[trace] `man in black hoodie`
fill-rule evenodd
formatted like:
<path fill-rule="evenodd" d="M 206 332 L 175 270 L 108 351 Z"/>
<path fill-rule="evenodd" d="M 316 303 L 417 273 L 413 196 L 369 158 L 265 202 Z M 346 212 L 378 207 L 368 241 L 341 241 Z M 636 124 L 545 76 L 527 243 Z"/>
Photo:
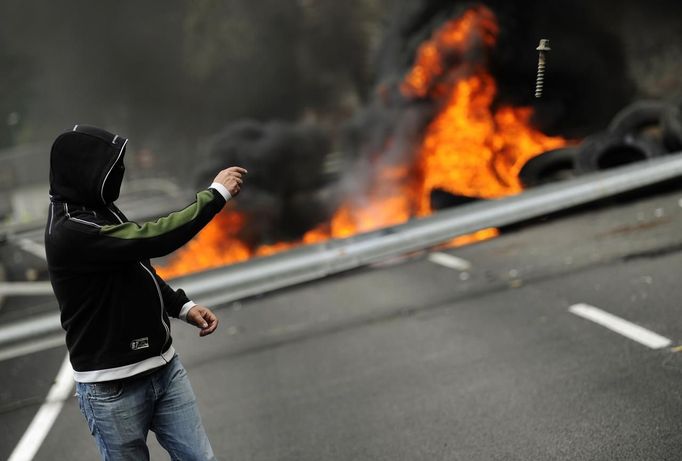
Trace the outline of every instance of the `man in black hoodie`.
<path fill-rule="evenodd" d="M 221 171 L 209 188 L 197 193 L 195 203 L 156 221 L 139 224 L 129 221 L 115 205 L 125 170 L 123 162 L 127 139 L 98 128 L 75 125 L 74 129 L 60 135 L 52 146 L 50 162 L 50 205 L 45 234 L 46 251 L 51 283 L 58 301 L 75 380 L 80 408 L 104 460 L 141 460 L 150 458 L 145 441 L 149 430 L 154 431 L 160 443 L 175 460 L 208 460 L 215 459 L 200 418 L 189 381 L 172 345 L 169 316 L 180 318 L 200 328 L 202 337 L 215 331 L 219 320 L 210 310 L 189 300 L 183 290 L 174 290 L 157 275 L 149 259 L 166 255 L 184 245 L 218 213 L 229 199 L 239 193 L 246 170 L 235 166 Z"/>

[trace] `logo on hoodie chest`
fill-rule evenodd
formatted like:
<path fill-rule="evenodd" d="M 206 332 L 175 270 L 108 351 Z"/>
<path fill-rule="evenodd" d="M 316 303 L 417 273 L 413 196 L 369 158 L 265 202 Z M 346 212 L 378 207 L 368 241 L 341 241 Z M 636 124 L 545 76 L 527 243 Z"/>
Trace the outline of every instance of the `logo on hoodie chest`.
<path fill-rule="evenodd" d="M 138 350 L 146 348 L 149 348 L 149 341 L 148 337 L 145 337 L 141 338 L 135 339 L 131 341 L 130 346 L 132 350 Z"/>

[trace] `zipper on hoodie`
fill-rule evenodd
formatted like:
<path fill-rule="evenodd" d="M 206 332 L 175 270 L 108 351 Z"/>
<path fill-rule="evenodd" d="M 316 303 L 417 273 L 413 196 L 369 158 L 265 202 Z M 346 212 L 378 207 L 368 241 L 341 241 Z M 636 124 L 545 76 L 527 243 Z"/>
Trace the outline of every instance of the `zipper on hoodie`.
<path fill-rule="evenodd" d="M 140 262 L 138 262 L 145 271 L 149 274 L 153 281 L 157 291 L 159 297 L 161 308 L 161 322 L 164 327 L 166 334 L 164 342 L 162 345 L 160 353 L 162 354 L 166 344 L 170 336 L 170 331 L 163 318 L 163 314 L 165 310 L 165 306 L 163 300 L 160 288 L 154 276 L 150 270 Z"/>
<path fill-rule="evenodd" d="M 54 204 L 52 201 L 50 204 L 50 217 L 49 230 L 48 234 L 51 235 L 54 216 Z"/>
<path fill-rule="evenodd" d="M 152 272 L 139 261 L 138 263 L 150 276 L 156 288 L 160 303 L 161 311 L 161 322 L 165 330 L 165 339 L 160 350 L 160 355 L 162 355 L 165 347 L 170 337 L 170 332 L 169 327 L 164 320 L 163 315 L 165 310 L 165 306 L 159 285 L 154 276 Z M 122 225 L 123 222 L 122 220 L 115 211 L 108 207 L 107 208 L 116 218 Z"/>

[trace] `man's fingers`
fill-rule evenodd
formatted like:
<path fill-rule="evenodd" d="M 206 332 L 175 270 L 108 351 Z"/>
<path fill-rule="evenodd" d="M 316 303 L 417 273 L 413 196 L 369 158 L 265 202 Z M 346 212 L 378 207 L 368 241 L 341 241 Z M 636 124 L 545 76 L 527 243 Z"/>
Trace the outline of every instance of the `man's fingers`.
<path fill-rule="evenodd" d="M 217 318 L 214 315 L 213 317 L 209 322 L 208 327 L 204 328 L 200 331 L 199 335 L 203 337 L 215 331 L 217 327 L 219 322 Z"/>
<path fill-rule="evenodd" d="M 219 172 L 214 181 L 221 184 L 226 187 L 229 193 L 234 196 L 239 193 L 239 187 L 243 182 L 243 176 L 247 174 L 247 170 L 241 167 L 234 166 L 225 169 Z"/>
<path fill-rule="evenodd" d="M 203 337 L 214 332 L 217 327 L 219 322 L 217 317 L 207 308 L 198 306 L 191 309 L 188 314 L 188 320 L 200 329 L 199 335 Z"/>
<path fill-rule="evenodd" d="M 202 337 L 212 333 L 217 327 L 218 323 L 218 319 L 211 311 L 206 309 L 207 310 L 202 310 L 201 314 L 202 318 L 202 322 L 204 322 L 202 326 L 203 327 L 199 333 Z"/>
<path fill-rule="evenodd" d="M 229 192 L 234 196 L 238 195 L 240 191 L 243 180 L 240 173 L 233 172 L 229 174 L 227 181 L 228 186 L 227 187 Z"/>
<path fill-rule="evenodd" d="M 188 316 L 192 324 L 193 324 L 198 327 L 203 328 L 208 326 L 202 315 L 202 311 L 198 308 L 193 308 L 188 314 Z"/>

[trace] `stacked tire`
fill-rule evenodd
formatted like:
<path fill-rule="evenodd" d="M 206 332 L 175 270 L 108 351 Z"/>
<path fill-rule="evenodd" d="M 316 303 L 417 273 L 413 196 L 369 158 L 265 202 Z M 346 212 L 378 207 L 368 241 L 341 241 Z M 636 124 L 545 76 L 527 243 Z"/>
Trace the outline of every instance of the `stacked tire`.
<path fill-rule="evenodd" d="M 547 151 L 529 160 L 520 171 L 519 176 L 522 184 L 527 188 L 571 178 L 575 176 L 575 163 L 578 151 L 577 146 L 569 146 Z"/>
<path fill-rule="evenodd" d="M 674 102 L 666 106 L 665 110 L 663 111 L 662 118 L 663 142 L 667 149 L 672 152 L 678 152 L 682 151 L 682 98 L 679 98 Z"/>
<path fill-rule="evenodd" d="M 640 100 L 627 106 L 616 114 L 606 130 L 587 137 L 580 145 L 558 149 L 543 153 L 526 163 L 520 173 L 520 179 L 526 188 L 575 176 L 608 169 L 654 158 L 673 152 L 682 151 L 682 99 L 671 103 L 658 100 Z"/>
<path fill-rule="evenodd" d="M 578 174 L 600 171 L 657 157 L 663 155 L 666 151 L 662 143 L 661 118 L 666 105 L 663 101 L 649 100 L 643 100 L 634 103 L 626 107 L 616 114 L 606 131 L 590 136 L 583 141 L 576 157 L 576 170 Z"/>

